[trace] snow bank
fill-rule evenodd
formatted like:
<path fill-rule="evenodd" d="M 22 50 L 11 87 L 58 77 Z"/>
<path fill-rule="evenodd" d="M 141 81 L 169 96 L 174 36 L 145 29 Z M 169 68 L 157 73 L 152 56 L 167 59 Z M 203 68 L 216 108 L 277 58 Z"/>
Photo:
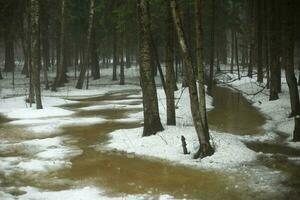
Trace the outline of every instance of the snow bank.
<path fill-rule="evenodd" d="M 143 128 L 132 129 L 128 130 L 119 130 L 110 134 L 111 138 L 110 143 L 105 148 L 110 150 L 114 149 L 127 152 L 128 153 L 134 153 L 138 155 L 149 156 L 157 158 L 164 159 L 169 161 L 201 168 L 218 169 L 227 170 L 233 167 L 235 167 L 247 162 L 253 161 L 256 157 L 256 153 L 250 150 L 234 135 L 212 131 L 211 132 L 213 144 L 215 145 L 216 151 L 212 156 L 205 158 L 200 161 L 192 158 L 192 154 L 184 155 L 183 152 L 181 142 L 181 136 L 183 135 L 186 137 L 187 147 L 189 151 L 193 153 L 198 150 L 199 145 L 195 131 L 193 127 L 179 127 L 167 126 L 163 132 L 160 132 L 155 135 L 147 137 L 142 137 Z"/>

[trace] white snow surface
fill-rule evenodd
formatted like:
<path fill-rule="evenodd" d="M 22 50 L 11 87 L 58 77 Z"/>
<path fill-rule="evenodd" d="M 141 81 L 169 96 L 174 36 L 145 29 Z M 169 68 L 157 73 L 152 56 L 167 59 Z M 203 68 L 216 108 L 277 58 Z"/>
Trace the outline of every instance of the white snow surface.
<path fill-rule="evenodd" d="M 172 162 L 202 168 L 224 170 L 230 170 L 231 167 L 235 167 L 252 160 L 256 159 L 256 153 L 246 147 L 236 136 L 225 133 L 218 133 L 214 131 L 211 131 L 212 141 L 215 147 L 216 151 L 212 156 L 199 160 L 192 159 L 192 154 L 184 155 L 181 142 L 181 135 L 185 136 L 187 144 L 187 149 L 192 153 L 196 152 L 199 145 L 195 131 L 193 127 L 182 127 L 166 126 L 165 130 L 154 135 L 146 137 L 142 137 L 143 128 L 132 129 L 128 130 L 124 129 L 116 131 L 110 134 L 111 138 L 110 142 L 105 148 L 119 150 L 140 155 L 168 160 Z"/>

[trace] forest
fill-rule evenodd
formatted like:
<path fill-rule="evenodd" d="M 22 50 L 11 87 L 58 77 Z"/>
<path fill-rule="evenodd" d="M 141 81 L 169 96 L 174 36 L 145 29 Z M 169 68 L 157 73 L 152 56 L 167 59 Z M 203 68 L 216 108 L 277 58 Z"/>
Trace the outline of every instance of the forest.
<path fill-rule="evenodd" d="M 280 200 L 300 198 L 300 15 L 300 1 L 296 0 L 0 0 L 0 200 L 42 200 L 154 199 L 253 200 Z"/>

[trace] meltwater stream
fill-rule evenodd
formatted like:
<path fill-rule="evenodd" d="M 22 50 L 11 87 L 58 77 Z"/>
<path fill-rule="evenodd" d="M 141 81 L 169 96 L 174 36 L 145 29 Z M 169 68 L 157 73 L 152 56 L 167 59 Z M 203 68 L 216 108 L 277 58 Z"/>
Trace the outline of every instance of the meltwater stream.
<path fill-rule="evenodd" d="M 109 152 L 95 150 L 95 145 L 102 145 L 108 142 L 108 133 L 120 129 L 128 129 L 142 126 L 140 122 L 121 122 L 117 119 L 126 119 L 128 114 L 142 111 L 138 108 L 120 109 L 105 109 L 88 111 L 80 109 L 89 106 L 111 104 L 115 101 L 129 99 L 131 100 L 121 103 L 127 105 L 129 104 L 134 105 L 140 103 L 141 99 L 129 96 L 138 92 L 136 91 L 127 91 L 120 93 L 113 93 L 99 97 L 88 98 L 80 101 L 73 104 L 69 104 L 62 107 L 75 111 L 74 117 L 83 117 L 100 116 L 106 119 L 106 122 L 87 126 L 80 126 L 64 127 L 63 132 L 59 134 L 74 138 L 73 144 L 84 152 L 80 155 L 75 157 L 71 160 L 73 167 L 37 176 L 23 176 L 19 174 L 7 176 L 0 175 L 0 192 L 2 187 L 21 186 L 27 185 L 51 191 L 58 191 L 73 188 L 78 188 L 86 186 L 96 186 L 106 191 L 106 195 L 114 197 L 132 194 L 148 194 L 149 199 L 158 199 L 160 195 L 167 194 L 172 196 L 177 199 L 234 199 L 276 199 L 274 196 L 266 195 L 254 190 L 247 186 L 247 178 L 240 172 L 231 173 L 217 172 L 190 168 L 176 165 L 165 161 L 148 159 L 113 151 Z M 264 117 L 255 109 L 251 106 L 249 102 L 239 94 L 223 88 L 216 88 L 213 93 L 215 109 L 209 112 L 208 116 L 211 128 L 226 132 L 242 135 L 263 133 L 261 126 L 265 121 Z M 22 138 L 22 132 L 24 128 L 5 124 L 8 120 L 2 117 L 0 127 L 0 135 L 1 139 Z M 10 193 L 17 195 L 22 194 L 22 191 L 15 190 Z M 267 167 L 267 163 L 260 162 L 253 165 L 263 165 Z M 287 197 L 293 198 L 295 194 L 286 193 Z M 4 153 L 0 157 L 11 156 Z M 12 136 L 11 131 L 13 130 L 16 136 Z M 293 182 L 292 188 L 297 187 Z M 290 172 L 295 172 L 294 168 Z M 245 184 L 240 184 L 241 182 L 246 182 Z M 283 183 L 289 186 L 289 183 Z"/>

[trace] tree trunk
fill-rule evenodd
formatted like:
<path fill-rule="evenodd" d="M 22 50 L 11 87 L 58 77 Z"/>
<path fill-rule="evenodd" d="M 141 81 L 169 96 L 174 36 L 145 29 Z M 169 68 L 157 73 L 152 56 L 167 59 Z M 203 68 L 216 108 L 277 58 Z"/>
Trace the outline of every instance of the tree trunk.
<path fill-rule="evenodd" d="M 191 60 L 190 55 L 187 48 L 187 44 L 185 38 L 179 13 L 179 9 L 176 0 L 169 0 L 172 11 L 172 14 L 174 23 L 177 33 L 179 43 L 181 48 L 182 56 L 184 62 L 187 70 L 188 82 L 190 98 L 191 110 L 194 124 L 200 145 L 200 147 L 198 151 L 195 156 L 195 158 L 201 157 L 201 158 L 212 155 L 214 151 L 209 142 L 209 135 L 208 135 L 202 131 L 202 124 L 201 126 L 202 121 L 200 113 L 198 97 L 195 76 Z"/>
<path fill-rule="evenodd" d="M 40 33 L 41 39 L 42 48 L 43 66 L 42 64 L 44 74 L 45 88 L 48 89 L 49 89 L 48 75 L 47 69 L 48 70 L 50 66 L 50 60 L 49 47 L 50 49 L 49 40 L 49 27 L 48 29 L 49 23 L 49 16 L 48 11 L 49 1 L 47 0 L 44 0 L 40 1 L 40 20 L 41 26 L 40 24 L 41 35 Z"/>
<path fill-rule="evenodd" d="M 118 62 L 117 49 L 117 38 L 118 40 L 116 28 L 114 28 L 113 33 L 113 71 L 112 80 L 115 81 L 117 80 L 117 66 Z"/>
<path fill-rule="evenodd" d="M 299 93 L 298 91 L 297 82 L 294 71 L 294 48 L 295 44 L 294 25 L 295 0 L 286 0 L 284 10 L 285 23 L 284 24 L 284 52 L 284 61 L 286 73 L 286 79 L 288 84 L 290 95 L 291 110 L 292 110 L 291 116 L 295 117 L 294 122 L 294 126 L 293 141 L 300 141 L 300 119 L 299 121 L 300 111 Z"/>
<path fill-rule="evenodd" d="M 57 50 L 56 54 L 57 58 L 57 68 L 56 77 L 51 89 L 52 91 L 56 91 L 56 88 L 62 86 L 63 86 L 64 82 L 65 74 L 65 69 L 64 62 L 65 64 L 64 57 L 64 47 L 65 27 L 65 0 L 60 0 L 60 21 L 58 30 L 57 34 L 58 36 L 57 40 L 57 44 L 56 48 Z"/>
<path fill-rule="evenodd" d="M 124 41 L 123 34 L 125 33 L 121 33 L 121 37 L 120 40 L 121 38 L 120 51 L 120 85 L 124 85 L 125 83 L 125 79 L 124 64 Z"/>
<path fill-rule="evenodd" d="M 40 32 L 39 31 L 39 1 L 37 0 L 31 0 L 31 33 L 32 43 L 31 47 L 32 55 L 32 63 L 33 67 L 32 68 L 32 73 L 34 88 L 36 99 L 36 108 L 38 109 L 42 109 L 41 93 L 40 82 L 40 60 L 39 56 L 40 52 L 39 37 Z"/>
<path fill-rule="evenodd" d="M 174 65 L 174 27 L 172 19 L 172 14 L 169 6 L 166 2 L 166 22 L 165 20 L 166 26 L 166 33 L 165 38 L 166 42 L 165 51 L 166 74 L 166 95 L 167 115 L 167 125 L 176 125 L 175 103 L 174 94 L 176 82 L 175 80 Z"/>
<path fill-rule="evenodd" d="M 198 80 L 198 86 L 199 106 L 201 125 L 201 131 L 205 136 L 205 138 L 209 138 L 209 130 L 206 111 L 206 107 L 205 84 L 205 77 L 203 61 L 203 39 L 202 18 L 202 0 L 196 0 L 195 6 L 196 18 L 196 52 L 197 56 L 196 57 L 196 61 L 198 69 L 198 76 L 197 74 Z M 197 157 L 203 152 L 199 151 Z M 213 151 L 212 148 L 210 151 L 214 152 Z M 208 144 L 210 146 L 209 141 Z"/>
<path fill-rule="evenodd" d="M 160 119 L 159 113 L 158 106 L 157 94 L 155 84 L 152 67 L 150 63 L 151 54 L 150 51 L 150 28 L 149 15 L 147 14 L 148 10 L 148 0 L 137 0 L 137 3 L 139 24 L 140 44 L 139 54 L 141 84 L 143 96 L 144 124 L 143 136 L 149 136 L 155 134 L 163 129 Z"/>
<path fill-rule="evenodd" d="M 231 62 L 230 71 L 231 75 L 233 73 L 234 63 L 234 56 L 235 42 L 234 44 L 235 40 L 234 36 L 235 34 L 233 28 L 231 30 Z"/>
<path fill-rule="evenodd" d="M 13 34 L 14 36 L 14 30 L 11 29 L 13 28 L 12 25 L 13 21 L 10 20 L 12 20 L 12 16 L 10 16 L 7 23 L 6 21 L 6 25 L 7 24 L 4 30 L 4 37 L 5 55 L 5 60 L 4 71 L 7 72 L 11 72 L 13 71 L 15 67 L 14 54 L 14 39 Z M 13 14 L 9 14 L 11 15 Z"/>
<path fill-rule="evenodd" d="M 94 18 L 94 1 L 96 0 L 90 0 L 90 4 L 89 17 L 87 35 L 87 43 L 85 46 L 83 54 L 83 64 L 81 67 L 81 68 L 78 80 L 76 86 L 77 89 L 82 89 L 83 87 L 84 79 L 86 75 L 86 72 L 88 69 L 90 57 L 89 53 L 90 51 L 91 38 L 93 22 Z"/>
<path fill-rule="evenodd" d="M 90 46 L 91 46 L 90 50 L 92 70 L 93 79 L 95 80 L 100 78 L 100 69 L 98 57 L 97 50 L 96 31 L 95 33 L 95 30 L 94 23 L 93 23 L 91 39 L 91 43 Z"/>
<path fill-rule="evenodd" d="M 270 95 L 269 99 L 270 101 L 279 99 L 278 92 L 278 78 L 277 71 L 279 67 L 278 64 L 277 57 L 279 56 L 278 49 L 278 36 L 277 38 L 278 30 L 278 23 L 276 15 L 278 15 L 278 13 L 276 13 L 277 7 L 277 1 L 270 1 L 272 14 L 271 16 L 270 29 L 270 47 L 271 45 L 270 54 L 271 63 L 270 70 Z"/>
<path fill-rule="evenodd" d="M 235 56 L 237 68 L 238 76 L 239 81 L 241 77 L 240 78 L 240 73 L 239 58 L 238 43 L 237 33 L 235 32 L 234 36 L 235 42 Z"/>
<path fill-rule="evenodd" d="M 211 10 L 212 8 L 211 25 L 210 42 L 210 63 L 209 78 L 207 90 L 209 94 L 211 94 L 214 80 L 214 69 L 215 47 L 215 0 L 212 0 L 212 5 Z"/>
<path fill-rule="evenodd" d="M 263 81 L 263 60 L 262 53 L 263 55 L 262 48 L 263 40 L 262 23 L 262 3 L 264 3 L 260 0 L 256 0 L 256 4 L 257 14 L 256 18 L 257 30 L 257 82 L 262 83 Z"/>

